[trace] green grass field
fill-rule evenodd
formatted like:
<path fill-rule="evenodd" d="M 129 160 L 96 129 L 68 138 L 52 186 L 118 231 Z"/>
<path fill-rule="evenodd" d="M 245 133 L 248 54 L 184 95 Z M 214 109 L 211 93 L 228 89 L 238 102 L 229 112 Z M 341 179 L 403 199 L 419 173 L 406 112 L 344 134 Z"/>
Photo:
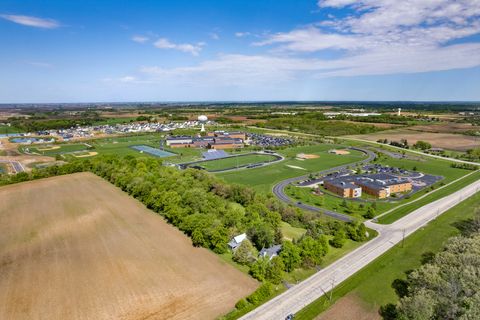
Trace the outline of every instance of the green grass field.
<path fill-rule="evenodd" d="M 406 215 L 416 209 L 422 206 L 446 196 L 472 183 L 480 178 L 480 171 L 476 171 L 460 180 L 449 185 L 441 189 L 434 191 L 422 198 L 417 201 L 410 203 L 395 210 L 383 216 L 378 219 L 378 223 L 385 224 L 390 224 Z"/>
<path fill-rule="evenodd" d="M 226 158 L 215 160 L 206 161 L 193 164 L 204 168 L 209 171 L 222 170 L 251 164 L 255 164 L 269 161 L 273 161 L 277 158 L 271 155 L 257 154 L 251 154 L 247 155 L 240 155 L 233 157 Z"/>
<path fill-rule="evenodd" d="M 47 156 L 55 156 L 59 154 L 63 154 L 73 152 L 87 150 L 87 146 L 82 143 L 76 143 L 72 144 L 66 143 L 68 144 L 52 144 L 46 145 L 24 146 L 20 148 L 25 152 L 28 148 L 29 152 Z"/>
<path fill-rule="evenodd" d="M 283 221 L 281 223 L 281 230 L 284 238 L 288 240 L 296 240 L 306 233 L 306 229 L 292 226 L 288 223 Z"/>
<path fill-rule="evenodd" d="M 368 202 L 363 202 L 364 207 L 362 210 L 359 206 L 362 202 L 345 199 L 349 207 L 342 206 L 343 199 L 330 194 L 328 191 L 322 190 L 324 195 L 318 195 L 312 194 L 311 188 L 306 188 L 290 186 L 286 188 L 286 194 L 293 199 L 306 203 L 342 213 L 351 214 L 360 218 L 365 213 L 368 206 L 375 200 L 369 197 Z M 392 167 L 396 167 L 408 170 L 412 170 L 414 167 L 419 171 L 427 174 L 443 176 L 445 178 L 434 185 L 435 190 L 442 185 L 444 185 L 473 172 L 468 170 L 453 168 L 450 166 L 451 162 L 439 159 L 430 159 L 427 161 L 419 161 L 404 159 L 394 159 L 387 157 L 382 157 L 375 163 L 378 163 Z M 433 201 L 454 191 L 458 188 L 474 181 L 474 177 L 467 177 L 463 180 L 453 185 L 437 191 L 432 191 L 428 188 L 420 191 L 412 195 L 397 201 L 392 197 L 389 202 L 385 201 L 376 201 L 376 213 L 380 214 L 399 206 L 410 202 L 426 194 L 431 193 L 428 197 L 429 201 Z M 407 206 L 403 206 L 384 217 L 380 223 L 390 223 L 419 207 L 427 203 L 423 199 Z"/>
<path fill-rule="evenodd" d="M 342 148 L 342 146 L 326 144 L 321 145 L 301 146 L 284 149 L 278 152 L 287 157 L 284 161 L 264 167 L 257 168 L 235 172 L 220 173 L 216 174 L 221 177 L 229 183 L 236 183 L 250 186 L 258 191 L 269 192 L 275 183 L 277 183 L 285 179 L 323 170 L 333 167 L 359 161 L 365 158 L 362 152 L 352 150 L 350 155 L 339 155 L 329 154 L 328 150 L 336 148 Z M 298 160 L 294 157 L 299 153 L 314 154 L 319 155 L 319 158 L 306 160 Z"/>
<path fill-rule="evenodd" d="M 474 216 L 474 211 L 480 207 L 480 195 L 478 193 L 449 210 L 423 228 L 406 238 L 404 246 L 398 245 L 388 251 L 357 273 L 335 288 L 332 295 L 334 302 L 349 293 L 358 296 L 371 311 L 376 312 L 380 306 L 398 301 L 398 297 L 392 287 L 392 282 L 396 279 L 406 279 L 407 271 L 420 267 L 423 253 L 438 252 L 447 239 L 460 233 L 455 226 Z M 322 297 L 311 304 L 297 314 L 295 319 L 313 319 L 330 306 L 327 298 Z"/>

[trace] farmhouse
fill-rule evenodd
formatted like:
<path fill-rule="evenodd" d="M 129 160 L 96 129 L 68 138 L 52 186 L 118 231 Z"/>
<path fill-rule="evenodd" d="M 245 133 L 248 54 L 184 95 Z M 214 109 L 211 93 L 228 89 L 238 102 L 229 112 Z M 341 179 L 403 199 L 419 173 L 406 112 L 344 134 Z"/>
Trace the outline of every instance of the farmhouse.
<path fill-rule="evenodd" d="M 270 260 L 272 259 L 279 254 L 282 248 L 282 246 L 280 245 L 275 245 L 269 248 L 263 248 L 259 253 L 259 257 L 263 257 L 262 258 L 266 257 Z"/>
<path fill-rule="evenodd" d="M 246 233 L 245 233 L 238 235 L 232 238 L 232 239 L 228 244 L 228 245 L 232 251 L 233 250 L 237 249 L 244 240 L 248 238 L 247 237 Z"/>

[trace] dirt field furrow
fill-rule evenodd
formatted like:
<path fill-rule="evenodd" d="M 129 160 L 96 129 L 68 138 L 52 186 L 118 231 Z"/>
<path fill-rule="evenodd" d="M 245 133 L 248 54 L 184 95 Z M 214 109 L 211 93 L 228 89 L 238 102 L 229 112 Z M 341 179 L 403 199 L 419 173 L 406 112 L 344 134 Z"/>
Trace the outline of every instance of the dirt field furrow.
<path fill-rule="evenodd" d="M 258 285 L 254 280 L 220 260 L 216 255 L 202 248 L 194 248 L 186 236 L 147 209 L 140 203 L 102 179 L 87 173 L 81 173 L 18 184 L 0 188 L 0 319 L 126 319 L 213 319 L 229 311 L 239 299 L 251 293 Z"/>

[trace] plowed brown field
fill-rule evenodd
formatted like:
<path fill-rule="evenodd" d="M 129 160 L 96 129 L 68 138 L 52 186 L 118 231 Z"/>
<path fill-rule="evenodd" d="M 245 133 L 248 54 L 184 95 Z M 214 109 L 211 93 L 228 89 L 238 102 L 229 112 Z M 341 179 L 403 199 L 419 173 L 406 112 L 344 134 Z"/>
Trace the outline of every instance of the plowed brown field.
<path fill-rule="evenodd" d="M 220 260 L 217 256 L 205 249 L 192 247 L 190 239 L 147 209 L 143 205 L 109 183 L 88 172 L 18 184 L 0 188 L 0 319 L 211 319 L 229 311 L 238 299 L 247 295 L 257 287 L 257 283 L 246 275 Z"/>

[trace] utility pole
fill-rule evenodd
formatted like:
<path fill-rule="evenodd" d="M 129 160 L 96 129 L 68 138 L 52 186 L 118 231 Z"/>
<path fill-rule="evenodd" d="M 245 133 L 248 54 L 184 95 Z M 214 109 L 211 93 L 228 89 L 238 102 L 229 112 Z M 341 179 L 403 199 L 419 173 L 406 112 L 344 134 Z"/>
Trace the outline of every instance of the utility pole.
<path fill-rule="evenodd" d="M 403 229 L 402 242 L 402 249 L 404 247 L 405 235 L 405 229 Z"/>

